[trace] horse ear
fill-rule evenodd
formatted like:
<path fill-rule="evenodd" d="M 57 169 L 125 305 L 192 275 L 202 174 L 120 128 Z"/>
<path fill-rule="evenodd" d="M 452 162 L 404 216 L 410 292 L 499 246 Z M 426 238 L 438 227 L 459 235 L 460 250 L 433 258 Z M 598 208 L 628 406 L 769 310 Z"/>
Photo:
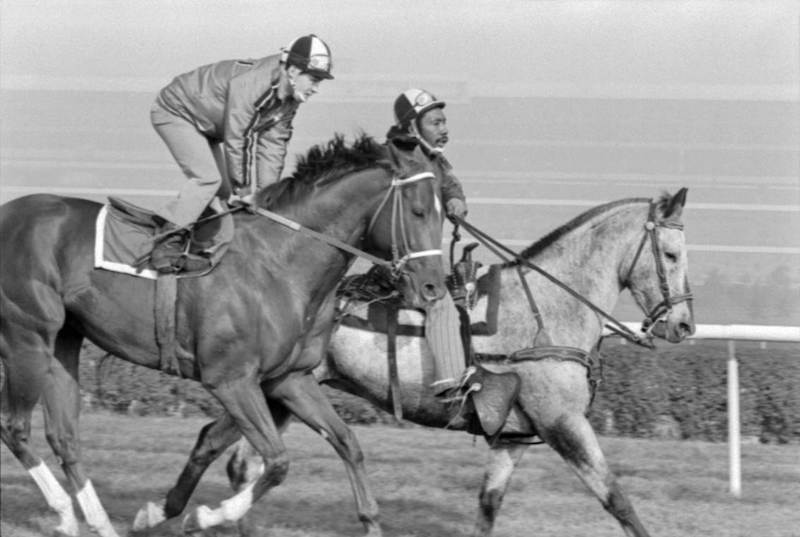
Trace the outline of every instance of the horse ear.
<path fill-rule="evenodd" d="M 665 219 L 669 218 L 675 220 L 680 219 L 684 205 L 685 205 L 688 188 L 683 187 L 673 196 L 669 202 L 664 214 Z"/>

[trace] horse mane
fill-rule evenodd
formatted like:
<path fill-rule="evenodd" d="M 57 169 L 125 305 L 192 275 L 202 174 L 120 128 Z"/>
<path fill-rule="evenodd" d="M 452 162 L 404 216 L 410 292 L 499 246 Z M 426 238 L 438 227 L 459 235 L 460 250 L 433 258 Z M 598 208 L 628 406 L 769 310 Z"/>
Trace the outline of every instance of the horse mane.
<path fill-rule="evenodd" d="M 278 205 L 307 197 L 316 187 L 337 181 L 347 175 L 370 168 L 379 167 L 389 170 L 391 166 L 387 158 L 385 147 L 368 134 L 361 132 L 349 146 L 343 134 L 337 132 L 332 139 L 325 143 L 315 145 L 308 150 L 306 154 L 298 157 L 295 173 L 262 189 L 258 195 L 258 204 L 263 207 L 274 208 Z"/>
<path fill-rule="evenodd" d="M 594 218 L 598 215 L 625 204 L 640 203 L 653 201 L 649 198 L 626 198 L 597 206 L 582 213 L 565 224 L 552 231 L 522 251 L 519 255 L 524 259 L 528 259 L 537 255 L 550 246 L 566 234 L 582 225 L 586 222 Z M 662 213 L 668 207 L 671 197 L 668 192 L 663 192 L 655 202 L 657 212 Z M 503 264 L 503 267 L 513 267 L 519 264 L 518 260 L 513 260 Z"/>

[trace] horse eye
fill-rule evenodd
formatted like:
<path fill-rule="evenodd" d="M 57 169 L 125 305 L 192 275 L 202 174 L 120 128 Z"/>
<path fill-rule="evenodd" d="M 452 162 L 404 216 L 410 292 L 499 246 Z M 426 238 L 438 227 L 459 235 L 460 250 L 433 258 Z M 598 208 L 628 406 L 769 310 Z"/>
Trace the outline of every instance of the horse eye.
<path fill-rule="evenodd" d="M 677 262 L 678 258 L 676 254 L 667 252 L 665 252 L 665 257 L 668 261 L 673 263 Z"/>
<path fill-rule="evenodd" d="M 412 214 L 415 216 L 420 217 L 424 217 L 424 210 L 421 208 L 416 207 L 412 209 Z"/>

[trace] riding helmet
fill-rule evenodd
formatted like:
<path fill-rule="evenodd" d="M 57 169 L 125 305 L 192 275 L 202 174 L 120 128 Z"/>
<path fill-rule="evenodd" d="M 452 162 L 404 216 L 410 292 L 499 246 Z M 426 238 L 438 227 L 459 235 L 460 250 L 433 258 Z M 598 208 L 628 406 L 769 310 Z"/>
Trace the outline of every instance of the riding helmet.
<path fill-rule="evenodd" d="M 325 42 L 312 33 L 295 39 L 282 53 L 282 61 L 288 66 L 293 65 L 301 69 L 303 72 L 322 79 L 334 79 L 331 73 L 332 63 L 330 49 Z"/>
<path fill-rule="evenodd" d="M 411 88 L 400 94 L 396 99 L 394 103 L 394 112 L 397 125 L 403 127 L 408 125 L 410 121 L 414 120 L 420 117 L 429 110 L 435 108 L 444 108 L 446 103 L 437 99 L 434 95 L 423 89 Z"/>

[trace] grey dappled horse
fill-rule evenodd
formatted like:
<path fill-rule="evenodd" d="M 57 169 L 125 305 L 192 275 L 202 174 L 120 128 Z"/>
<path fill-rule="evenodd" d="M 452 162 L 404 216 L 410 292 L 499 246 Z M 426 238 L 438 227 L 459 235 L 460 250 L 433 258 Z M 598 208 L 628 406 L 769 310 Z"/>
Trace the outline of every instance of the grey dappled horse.
<path fill-rule="evenodd" d="M 651 199 L 625 199 L 602 205 L 585 212 L 524 250 L 521 256 L 541 267 L 605 311 L 612 311 L 622 290 L 627 288 L 648 318 L 655 311 L 660 320 L 653 325 L 653 334 L 677 344 L 695 330 L 690 302 L 680 299 L 666 303 L 662 285 L 667 285 L 670 297 L 688 297 L 687 253 L 682 218 L 687 189 L 682 189 L 673 196 L 665 195 L 651 203 L 655 219 L 650 227 Z M 523 379 L 519 399 L 501 433 L 520 436 L 519 442 L 497 442 L 490 446 L 474 536 L 489 536 L 514 469 L 535 434 L 556 450 L 608 511 L 618 520 L 627 536 L 644 537 L 648 534 L 606 463 L 595 434 L 587 418 L 592 392 L 585 366 L 570 360 L 545 359 L 505 364 L 484 362 L 484 366 L 496 372 L 513 370 Z M 386 356 L 386 335 L 342 326 L 333 334 L 325 361 L 313 372 L 319 381 L 372 401 L 388 412 L 393 409 Z M 578 348 L 588 353 L 597 345 L 604 326 L 601 317 L 534 271 L 526 270 L 525 277 L 539 306 L 551 345 Z M 433 360 L 423 338 L 397 336 L 397 357 L 403 416 L 414 423 L 435 427 L 445 427 L 448 419 L 445 409 L 434 397 L 429 387 L 434 379 Z M 495 336 L 473 336 L 473 345 L 478 353 L 506 355 L 531 346 L 537 333 L 537 325 L 517 273 L 517 263 L 501 267 L 500 302 Z M 248 443 L 241 441 L 228 465 L 236 489 L 254 477 L 261 461 L 250 457 Z M 486 318 L 487 301 L 482 299 L 471 313 L 473 322 Z M 403 311 L 399 323 L 422 323 L 415 312 Z M 662 260 L 663 280 L 658 274 L 656 255 Z M 650 234 L 658 241 L 655 252 L 652 248 Z"/>
<path fill-rule="evenodd" d="M 403 288 L 418 305 L 440 298 L 445 291 L 440 249 L 442 217 L 431 174 L 399 180 L 387 163 L 383 147 L 364 135 L 348 147 L 339 135 L 326 145 L 313 147 L 292 176 L 261 191 L 258 205 L 307 228 L 303 233 L 257 214 L 237 213 L 235 237 L 220 264 L 205 277 L 179 279 L 175 323 L 177 354 L 182 376 L 200 381 L 219 401 L 227 414 L 201 431 L 203 450 L 194 449 L 193 462 L 163 502 L 147 504 L 137 518 L 134 529 L 146 529 L 182 512 L 206 465 L 243 434 L 263 458 L 264 472 L 217 508 L 197 507 L 184 519 L 185 530 L 197 530 L 240 518 L 260 496 L 284 480 L 290 463 L 279 431 L 290 412 L 320 432 L 341 452 L 350 453 L 348 471 L 356 494 L 359 512 L 367 529 L 377 528 L 377 506 L 367 486 L 358 443 L 322 393 L 310 371 L 321 362 L 333 321 L 333 292 L 352 261 L 354 254 L 342 249 L 356 247 L 397 262 L 394 267 L 404 273 Z M 81 464 L 78 427 L 80 400 L 78 365 L 81 342 L 87 337 L 112 355 L 146 367 L 159 368 L 160 356 L 154 317 L 155 281 L 93 268 L 95 222 L 102 205 L 90 201 L 49 195 L 33 195 L 0 206 L 0 358 L 5 369 L 0 427 L 3 441 L 26 468 L 59 518 L 56 532 L 72 537 L 80 533 L 72 499 L 29 445 L 31 410 L 42 399 L 47 440 L 60 461 L 90 528 L 104 537 L 116 537 L 116 532 Z M 335 247 L 313 238 L 314 231 L 340 242 Z M 266 401 L 268 396 L 279 409 L 274 416 Z"/>

